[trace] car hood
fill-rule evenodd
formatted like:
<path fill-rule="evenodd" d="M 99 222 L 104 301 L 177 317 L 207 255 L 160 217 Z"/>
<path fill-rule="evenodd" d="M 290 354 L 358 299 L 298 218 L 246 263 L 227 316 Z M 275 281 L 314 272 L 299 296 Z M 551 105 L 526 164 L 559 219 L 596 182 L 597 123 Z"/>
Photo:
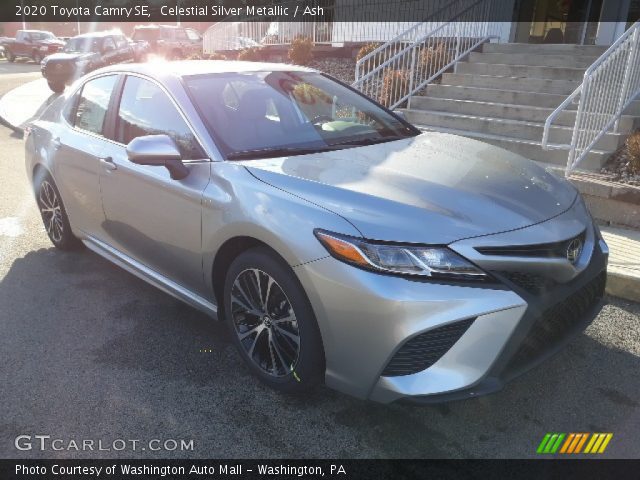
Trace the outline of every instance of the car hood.
<path fill-rule="evenodd" d="M 76 61 L 79 59 L 83 58 L 90 59 L 97 55 L 92 52 L 83 53 L 75 52 L 59 52 L 48 56 L 47 59 L 49 61 L 53 60 L 56 61 Z"/>
<path fill-rule="evenodd" d="M 306 155 L 247 161 L 243 163 L 254 176 L 267 183 L 305 199 L 340 215 L 349 221 L 368 239 L 436 244 L 447 244 L 460 239 L 518 229 L 547 220 L 567 210 L 575 200 L 578 191 L 567 182 L 550 174 L 533 162 L 506 150 L 464 137 L 439 133 L 424 133 L 413 138 L 374 145 Z"/>
<path fill-rule="evenodd" d="M 37 43 L 44 45 L 49 45 L 64 46 L 65 44 L 65 42 L 60 40 L 55 39 L 52 39 L 48 40 L 42 40 Z"/>

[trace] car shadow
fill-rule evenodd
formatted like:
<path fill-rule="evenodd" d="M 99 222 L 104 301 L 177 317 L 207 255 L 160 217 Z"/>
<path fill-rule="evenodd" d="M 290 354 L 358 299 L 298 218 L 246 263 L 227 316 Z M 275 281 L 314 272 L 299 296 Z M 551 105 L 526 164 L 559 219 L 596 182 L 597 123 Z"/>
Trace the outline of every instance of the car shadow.
<path fill-rule="evenodd" d="M 234 349 L 224 323 L 217 322 L 86 250 L 68 253 L 46 248 L 30 252 L 15 260 L 0 283 L 0 350 L 4 352 L 0 378 L 5 386 L 0 394 L 2 404 L 43 396 L 52 402 L 49 413 L 70 410 L 71 421 L 85 399 L 77 399 L 77 391 L 95 401 L 102 416 L 138 415 L 148 423 L 164 424 L 168 418 L 180 418 L 202 445 L 219 440 L 194 426 L 209 422 L 235 422 L 233 428 L 250 433 L 255 442 L 253 453 L 259 456 L 302 457 L 311 433 L 328 456 L 381 458 L 486 457 L 535 457 L 535 449 L 545 432 L 614 432 L 614 438 L 630 435 L 629 444 L 610 444 L 611 456 L 632 455 L 637 448 L 629 420 L 640 415 L 639 351 L 628 348 L 628 332 L 637 332 L 640 306 L 612 298 L 587 332 L 576 337 L 564 351 L 506 386 L 500 393 L 476 399 L 421 407 L 402 404 L 381 405 L 355 399 L 322 387 L 306 395 L 291 396 L 269 390 L 253 378 Z"/>

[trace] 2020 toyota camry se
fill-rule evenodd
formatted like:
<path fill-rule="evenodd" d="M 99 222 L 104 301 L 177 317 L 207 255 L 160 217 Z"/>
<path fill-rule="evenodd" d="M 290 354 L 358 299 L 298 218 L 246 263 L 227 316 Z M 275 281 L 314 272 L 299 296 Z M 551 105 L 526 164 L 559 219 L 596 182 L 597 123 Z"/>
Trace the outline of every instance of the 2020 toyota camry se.
<path fill-rule="evenodd" d="M 83 77 L 26 129 L 26 167 L 47 232 L 55 247 L 69 249 L 82 244 L 147 281 L 228 324 L 240 354 L 253 373 L 273 388 L 296 392 L 322 382 L 350 395 L 386 403 L 401 399 L 426 402 L 465 398 L 498 390 L 505 382 L 551 355 L 598 314 L 604 289 L 608 249 L 575 187 L 520 156 L 472 139 L 437 133 L 423 133 L 358 92 L 314 70 L 286 65 L 217 61 L 200 61 L 107 67 Z"/>

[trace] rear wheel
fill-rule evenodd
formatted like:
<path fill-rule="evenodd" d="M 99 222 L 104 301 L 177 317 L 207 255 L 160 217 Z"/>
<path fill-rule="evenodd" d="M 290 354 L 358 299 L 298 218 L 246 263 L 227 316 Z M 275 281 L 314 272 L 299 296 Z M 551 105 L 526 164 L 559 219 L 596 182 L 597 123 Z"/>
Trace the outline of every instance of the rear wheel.
<path fill-rule="evenodd" d="M 224 291 L 224 302 L 225 320 L 231 331 L 235 343 L 244 361 L 258 378 L 271 387 L 282 391 L 295 393 L 307 390 L 322 381 L 324 370 L 324 357 L 320 334 L 313 311 L 304 291 L 291 268 L 268 249 L 260 247 L 246 251 L 233 261 L 226 276 Z"/>
<path fill-rule="evenodd" d="M 54 246 L 62 250 L 73 250 L 78 248 L 81 244 L 78 238 L 73 235 L 70 225 L 69 220 L 60 195 L 55 183 L 49 174 L 45 174 L 42 179 L 38 182 L 36 189 L 36 198 L 46 232 Z"/>
<path fill-rule="evenodd" d="M 57 82 L 47 81 L 48 85 L 51 90 L 56 93 L 61 93 L 63 92 L 65 88 L 65 84 L 61 82 Z"/>

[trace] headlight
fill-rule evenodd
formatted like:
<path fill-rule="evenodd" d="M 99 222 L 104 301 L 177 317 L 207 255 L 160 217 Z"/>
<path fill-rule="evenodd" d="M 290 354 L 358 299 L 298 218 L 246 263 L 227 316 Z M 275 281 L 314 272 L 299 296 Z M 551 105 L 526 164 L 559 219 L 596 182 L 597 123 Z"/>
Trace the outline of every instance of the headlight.
<path fill-rule="evenodd" d="M 365 269 L 392 274 L 416 276 L 455 280 L 489 280 L 489 276 L 470 262 L 446 247 L 436 246 L 432 247 L 428 246 L 403 245 L 379 243 L 317 229 L 313 233 L 333 257 L 345 262 Z"/>

